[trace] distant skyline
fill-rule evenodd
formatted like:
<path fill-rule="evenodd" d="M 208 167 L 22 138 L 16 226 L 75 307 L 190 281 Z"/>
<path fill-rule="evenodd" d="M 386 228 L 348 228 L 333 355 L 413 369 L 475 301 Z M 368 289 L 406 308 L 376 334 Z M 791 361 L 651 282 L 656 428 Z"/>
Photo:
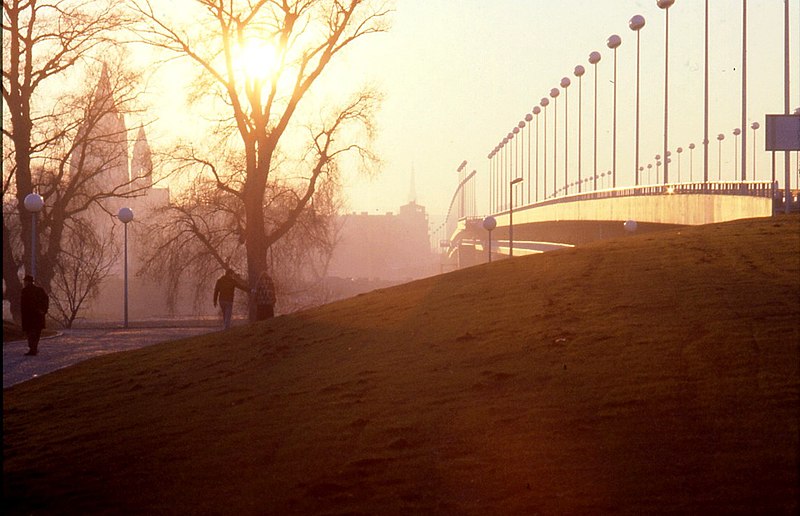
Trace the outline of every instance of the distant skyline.
<path fill-rule="evenodd" d="M 603 150 L 603 143 L 610 147 L 613 52 L 605 45 L 609 35 L 617 34 L 623 39 L 618 51 L 618 184 L 633 184 L 633 133 L 634 125 L 636 34 L 628 27 L 628 19 L 639 13 L 647 19 L 641 34 L 641 164 L 654 163 L 654 154 L 662 154 L 663 134 L 664 13 L 653 0 L 625 0 L 540 2 L 514 1 L 433 1 L 399 0 L 391 33 L 376 36 L 350 54 L 348 65 L 382 87 L 387 95 L 379 120 L 378 148 L 385 161 L 384 173 L 373 181 L 358 180 L 348 188 L 352 210 L 376 213 L 395 210 L 406 201 L 412 166 L 416 171 L 417 200 L 433 214 L 444 214 L 457 183 L 456 167 L 466 158 L 470 170 L 478 170 L 479 187 L 485 181 L 488 167 L 487 153 L 566 75 L 574 82 L 569 90 L 572 144 L 577 150 L 577 80 L 572 71 L 580 63 L 588 70 L 583 78 L 584 172 L 591 159 L 590 133 L 593 71 L 587 57 L 594 49 L 603 55 L 598 67 L 599 171 L 610 169 L 610 153 Z M 694 171 L 702 171 L 704 2 L 700 0 L 677 0 L 670 10 L 670 148 L 695 144 Z M 723 167 L 729 166 L 733 176 L 734 144 L 733 130 L 741 124 L 741 79 L 742 1 L 711 1 L 709 57 L 710 81 L 709 168 L 717 177 L 717 133 L 723 133 Z M 783 0 L 748 0 L 748 124 L 759 120 L 757 179 L 769 180 L 771 157 L 763 151 L 764 113 L 783 113 Z M 790 0 L 791 110 L 800 106 L 800 11 L 797 0 Z M 752 168 L 752 130 L 748 129 L 748 168 Z M 683 174 L 688 173 L 689 150 L 682 157 Z M 478 210 L 488 209 L 479 191 Z M 778 157 L 779 177 L 782 183 L 782 156 Z M 559 113 L 563 123 L 563 104 L 559 104 Z"/>

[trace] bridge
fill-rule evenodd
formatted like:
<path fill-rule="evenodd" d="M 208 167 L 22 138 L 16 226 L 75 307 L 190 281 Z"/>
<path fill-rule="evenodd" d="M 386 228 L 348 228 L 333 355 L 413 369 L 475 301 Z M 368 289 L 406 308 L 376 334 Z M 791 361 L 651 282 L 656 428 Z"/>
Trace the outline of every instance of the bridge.
<path fill-rule="evenodd" d="M 457 167 L 458 183 L 443 224 L 433 232 L 450 265 L 464 267 L 497 258 L 543 252 L 628 234 L 759 217 L 798 211 L 800 185 L 800 107 L 791 113 L 790 81 L 792 66 L 789 43 L 790 17 L 788 2 L 784 3 L 782 21 L 773 11 L 771 21 L 776 29 L 783 26 L 784 46 L 750 56 L 767 63 L 782 57 L 784 71 L 758 77 L 761 85 L 748 99 L 746 2 L 742 3 L 742 41 L 715 42 L 719 45 L 741 48 L 741 107 L 731 104 L 711 112 L 709 100 L 721 92 L 710 90 L 709 6 L 706 2 L 702 80 L 687 67 L 677 67 L 670 83 L 669 36 L 669 10 L 688 8 L 671 0 L 658 0 L 657 7 L 665 16 L 665 43 L 663 49 L 663 76 L 648 73 L 645 90 L 650 103 L 655 95 L 664 115 L 640 117 L 639 31 L 646 25 L 643 15 L 634 15 L 627 25 L 636 34 L 635 69 L 628 70 L 627 80 L 618 80 L 618 52 L 623 38 L 613 33 L 606 42 L 613 71 L 599 69 L 601 54 L 597 51 L 588 52 L 588 66 L 577 65 L 520 118 L 492 149 L 490 144 L 486 162 L 470 172 L 466 159 Z M 732 133 L 734 141 L 733 164 L 722 157 L 724 135 Z M 777 89 L 766 95 L 764 85 L 783 85 L 783 109 L 779 111 Z M 583 79 L 592 80 L 594 93 L 584 100 Z M 690 169 L 681 176 L 681 156 L 686 149 Z M 598 116 L 598 82 L 602 87 L 601 105 L 610 106 Z M 764 125 L 763 148 L 757 149 L 757 130 Z M 763 165 L 771 157 L 771 180 L 758 181 L 769 177 Z M 741 120 L 737 128 L 726 127 L 733 115 Z M 530 81 L 541 87 L 538 77 L 553 76 L 548 70 Z M 694 100 L 703 90 L 703 110 Z M 702 159 L 699 168 L 694 165 L 695 149 Z M 678 123 L 679 129 L 670 134 L 670 121 Z M 727 77 L 715 83 L 731 88 Z M 720 131 L 711 144 L 713 127 Z M 673 141 L 687 142 L 678 147 Z"/>
<path fill-rule="evenodd" d="M 514 186 L 509 183 L 509 194 L 498 203 L 504 208 L 483 216 L 476 214 L 476 193 L 474 172 L 464 176 L 453 195 L 447 219 L 438 230 L 448 236 L 440 240 L 440 245 L 454 266 L 465 267 L 499 258 L 544 252 L 629 234 L 657 231 L 685 226 L 714 223 L 746 218 L 767 217 L 786 210 L 785 193 L 774 182 L 730 182 L 684 183 L 600 189 L 554 197 L 536 202 L 508 205 Z M 797 211 L 799 191 L 790 191 L 790 211 Z M 485 220 L 492 218 L 497 226 L 491 231 L 487 231 Z"/>

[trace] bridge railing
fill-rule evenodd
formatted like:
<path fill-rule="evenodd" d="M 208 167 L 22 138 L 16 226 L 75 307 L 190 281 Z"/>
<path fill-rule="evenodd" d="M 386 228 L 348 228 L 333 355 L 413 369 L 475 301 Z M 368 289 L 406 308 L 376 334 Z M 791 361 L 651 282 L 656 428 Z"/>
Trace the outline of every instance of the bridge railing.
<path fill-rule="evenodd" d="M 533 203 L 527 206 L 545 206 L 555 204 L 587 200 L 639 196 L 678 195 L 678 194 L 735 195 L 775 198 L 780 193 L 772 182 L 709 182 L 707 183 L 681 183 L 661 185 L 651 185 L 597 190 L 556 197 Z M 516 210 L 521 206 L 515 206 Z"/>

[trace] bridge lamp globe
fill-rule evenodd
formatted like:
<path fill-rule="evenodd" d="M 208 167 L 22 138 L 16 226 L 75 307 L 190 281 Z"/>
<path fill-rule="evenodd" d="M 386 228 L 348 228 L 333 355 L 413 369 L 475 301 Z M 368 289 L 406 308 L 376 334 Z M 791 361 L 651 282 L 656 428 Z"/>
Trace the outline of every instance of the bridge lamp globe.
<path fill-rule="evenodd" d="M 718 181 L 722 180 L 721 179 L 721 144 L 724 139 L 725 139 L 725 135 L 723 133 L 719 133 L 717 137 L 718 143 Z"/>

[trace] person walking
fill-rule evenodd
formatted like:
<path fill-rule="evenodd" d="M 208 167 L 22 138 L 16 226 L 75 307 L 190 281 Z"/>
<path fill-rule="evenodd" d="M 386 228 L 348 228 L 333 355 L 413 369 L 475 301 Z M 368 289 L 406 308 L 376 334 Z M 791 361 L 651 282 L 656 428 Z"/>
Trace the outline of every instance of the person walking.
<path fill-rule="evenodd" d="M 253 292 L 255 296 L 256 306 L 256 320 L 260 321 L 274 317 L 274 305 L 276 301 L 276 297 L 274 284 L 271 278 L 266 271 L 262 271 L 257 281 L 256 286 Z"/>
<path fill-rule="evenodd" d="M 21 301 L 21 317 L 22 329 L 25 333 L 28 341 L 29 351 L 24 355 L 29 356 L 34 356 L 38 354 L 38 346 L 42 331 L 45 327 L 45 316 L 49 308 L 49 298 L 44 289 L 35 284 L 34 278 L 30 275 L 26 275 L 23 280 L 24 286 L 21 292 L 20 303 Z"/>
<path fill-rule="evenodd" d="M 235 289 L 236 288 L 246 291 L 236 280 L 231 269 L 226 269 L 224 275 L 217 280 L 214 291 L 213 300 L 214 307 L 216 307 L 218 302 L 222 312 L 223 322 L 223 326 L 225 330 L 229 329 L 231 326 L 232 313 Z"/>

